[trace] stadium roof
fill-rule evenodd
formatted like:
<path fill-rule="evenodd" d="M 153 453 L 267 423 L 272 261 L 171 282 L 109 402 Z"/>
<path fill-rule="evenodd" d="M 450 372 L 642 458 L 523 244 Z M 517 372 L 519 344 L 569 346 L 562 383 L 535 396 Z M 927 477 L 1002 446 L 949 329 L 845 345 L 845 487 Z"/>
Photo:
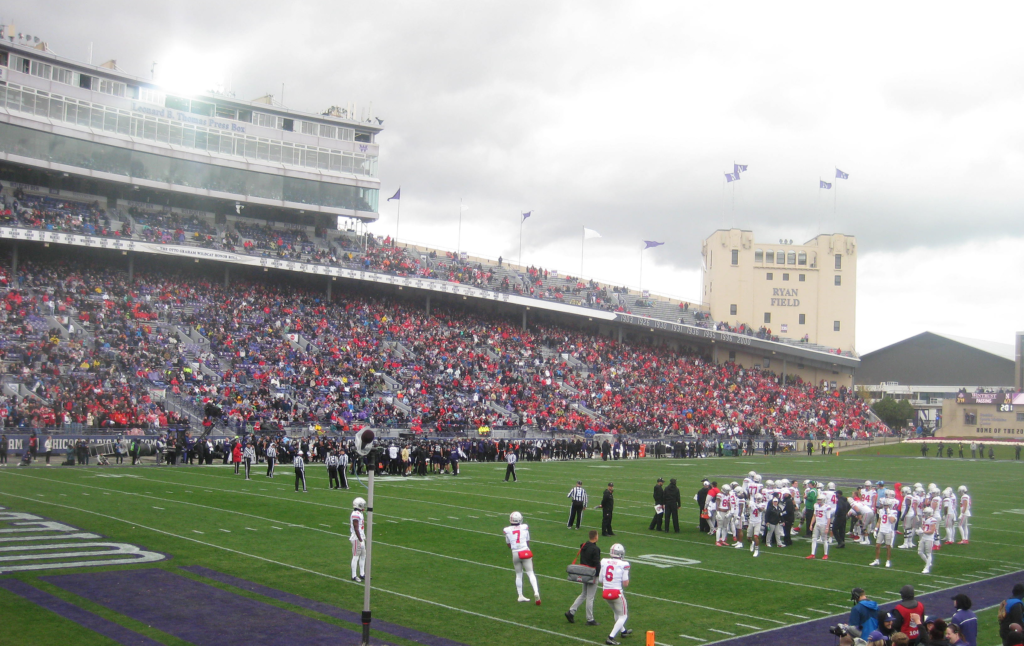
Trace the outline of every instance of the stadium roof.
<path fill-rule="evenodd" d="M 1002 343 L 991 341 L 951 335 L 934 332 L 930 333 L 977 349 L 1011 361 L 1015 361 L 1015 349 L 1013 344 L 1009 343 Z"/>

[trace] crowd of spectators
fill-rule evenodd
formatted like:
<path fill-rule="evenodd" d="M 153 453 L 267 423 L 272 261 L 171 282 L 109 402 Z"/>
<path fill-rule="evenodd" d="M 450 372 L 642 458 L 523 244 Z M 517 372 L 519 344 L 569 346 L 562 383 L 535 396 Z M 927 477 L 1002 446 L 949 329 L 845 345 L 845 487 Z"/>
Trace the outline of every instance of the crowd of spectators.
<path fill-rule="evenodd" d="M 334 300 L 287 281 L 231 284 L 199 275 L 137 274 L 133 283 L 123 271 L 66 261 L 45 264 L 21 263 L 19 284 L 5 289 L 0 352 L 5 370 L 36 395 L 7 406 L 9 418 L 61 425 L 65 411 L 75 424 L 122 426 L 171 424 L 173 415 L 159 406 L 153 392 L 179 397 L 215 424 L 269 430 L 291 427 L 350 430 L 365 426 L 407 426 L 416 432 L 457 431 L 485 426 L 526 425 L 546 430 L 612 432 L 644 435 L 773 434 L 783 437 L 856 435 L 875 432 L 865 417 L 866 405 L 850 391 L 790 378 L 784 385 L 771 371 L 713 363 L 695 352 L 618 342 L 568 328 L 535 325 L 525 332 L 512 321 L 469 310 L 434 308 L 429 316 L 418 306 L 402 300 L 335 294 Z M 383 263 L 409 257 L 393 247 L 379 246 L 368 255 Z M 52 314 L 80 331 L 67 339 L 47 323 Z"/>

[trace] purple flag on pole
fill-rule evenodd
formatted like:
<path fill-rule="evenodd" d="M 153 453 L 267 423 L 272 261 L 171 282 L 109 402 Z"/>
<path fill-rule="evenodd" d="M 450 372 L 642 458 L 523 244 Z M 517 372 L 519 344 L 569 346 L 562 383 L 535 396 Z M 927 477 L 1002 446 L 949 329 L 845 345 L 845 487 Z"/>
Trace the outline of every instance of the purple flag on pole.
<path fill-rule="evenodd" d="M 656 247 L 666 244 L 662 242 L 644 240 L 645 246 L 644 250 L 645 249 Z"/>
<path fill-rule="evenodd" d="M 532 211 L 528 212 L 526 212 L 522 213 L 522 221 L 524 221 L 532 215 Z"/>
<path fill-rule="evenodd" d="M 825 182 L 823 180 L 819 180 L 819 188 L 822 189 L 831 189 L 833 184 Z"/>
<path fill-rule="evenodd" d="M 740 172 L 747 172 L 748 165 L 734 164 L 734 174 L 738 178 Z"/>
<path fill-rule="evenodd" d="M 837 168 L 836 169 L 836 178 L 840 179 L 844 179 L 844 180 L 849 178 L 849 174 L 842 171 Z"/>
<path fill-rule="evenodd" d="M 393 196 L 386 201 L 396 200 L 400 200 L 400 195 L 401 189 L 399 188 Z"/>
<path fill-rule="evenodd" d="M 738 173 L 725 173 L 725 177 L 727 181 L 728 182 L 732 182 L 737 180 L 740 178 Z"/>

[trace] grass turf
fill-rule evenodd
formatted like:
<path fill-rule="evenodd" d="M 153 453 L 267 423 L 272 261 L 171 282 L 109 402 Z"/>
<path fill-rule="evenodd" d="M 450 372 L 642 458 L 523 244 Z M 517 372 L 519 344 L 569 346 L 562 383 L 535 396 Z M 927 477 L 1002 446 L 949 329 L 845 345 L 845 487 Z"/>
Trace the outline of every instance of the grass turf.
<path fill-rule="evenodd" d="M 989 577 L 1019 562 L 1024 514 L 1007 512 L 1020 504 L 1013 494 L 1024 480 L 1020 463 L 919 459 L 873 455 L 873 450 L 828 457 L 799 455 L 715 459 L 520 463 L 519 483 L 503 483 L 504 464 L 464 463 L 460 477 L 377 478 L 374 523 L 374 617 L 473 645 L 601 643 L 611 626 L 611 612 L 599 596 L 594 611 L 601 626 L 569 625 L 563 616 L 579 589 L 565 580 L 564 569 L 590 528 L 600 528 L 600 511 L 586 511 L 583 531 L 567 530 L 567 491 L 581 478 L 594 506 L 608 480 L 616 482 L 615 541 L 623 543 L 633 564 L 629 624 L 639 635 L 653 629 L 661 645 L 699 644 L 843 612 L 853 586 L 863 587 L 879 603 L 897 599 L 893 593 L 909 582 L 922 594 Z M 250 483 L 223 467 L 0 469 L 0 504 L 16 511 L 32 513 L 173 556 L 155 567 L 200 565 L 354 611 L 361 609 L 362 587 L 350 582 L 347 517 L 352 497 L 366 494 L 353 479 L 351 492 L 328 491 L 325 466 L 308 467 L 310 493 L 294 493 L 291 469 L 281 468 L 273 481 L 258 473 Z M 715 547 L 712 538 L 697 531 L 694 497 L 701 477 L 738 481 L 750 469 L 774 478 L 834 480 L 847 492 L 864 479 L 970 486 L 975 506 L 971 546 L 948 546 L 936 554 L 932 575 L 923 575 L 917 552 L 893 550 L 893 570 L 868 567 L 875 549 L 851 544 L 830 552 L 830 562 L 804 560 L 810 545 L 800 540 L 787 549 L 764 549 L 756 560 L 748 551 Z M 75 634 L 76 643 L 112 643 L 0 590 L 0 612 L 5 618 L 5 644 L 58 644 Z M 517 604 L 509 552 L 500 533 L 511 510 L 522 511 L 530 527 L 544 605 Z M 680 534 L 649 533 L 654 480 L 678 477 L 684 501 Z M 698 563 L 659 568 L 644 556 L 686 558 Z M 998 642 L 993 619 L 981 620 L 981 644 Z M 138 624 L 104 609 L 101 615 L 138 630 Z M 54 592 L 34 574 L 12 575 Z M 181 643 L 159 632 L 140 630 L 166 644 Z M 599 544 L 606 555 L 612 539 L 602 538 Z M 397 644 L 409 643 L 386 634 L 379 637 Z"/>

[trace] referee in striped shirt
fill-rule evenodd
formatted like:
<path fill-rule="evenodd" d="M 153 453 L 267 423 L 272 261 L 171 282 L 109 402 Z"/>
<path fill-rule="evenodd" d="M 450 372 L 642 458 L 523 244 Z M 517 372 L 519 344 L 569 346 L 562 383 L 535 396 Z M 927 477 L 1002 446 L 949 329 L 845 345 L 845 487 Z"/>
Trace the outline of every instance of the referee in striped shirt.
<path fill-rule="evenodd" d="M 329 481 L 329 488 L 334 489 L 341 489 L 338 474 L 338 467 L 339 459 L 336 452 L 329 452 L 325 459 L 325 463 L 328 469 Z"/>
<path fill-rule="evenodd" d="M 265 453 L 267 460 L 267 477 L 273 478 L 277 452 L 277 448 L 275 443 L 271 442 L 266 449 Z"/>
<path fill-rule="evenodd" d="M 243 460 L 245 471 L 245 479 L 250 481 L 250 473 L 252 464 L 254 463 L 256 458 L 255 449 L 252 443 L 248 443 L 243 450 Z"/>
<path fill-rule="evenodd" d="M 511 475 L 513 482 L 517 482 L 517 478 L 515 468 L 515 464 L 517 461 L 517 456 L 510 446 L 506 454 L 507 467 L 504 481 L 508 483 L 509 476 Z"/>
<path fill-rule="evenodd" d="M 567 527 L 572 529 L 575 521 L 575 529 L 580 529 L 580 524 L 582 520 L 583 511 L 586 509 L 588 501 L 587 493 L 582 486 L 582 481 L 578 480 L 575 487 L 569 493 L 567 497 L 571 499 L 571 511 Z"/>
<path fill-rule="evenodd" d="M 301 481 L 303 493 L 307 491 L 304 470 L 304 461 L 301 449 L 297 450 L 293 460 L 293 464 L 295 471 L 295 489 L 298 493 L 298 488 Z"/>

